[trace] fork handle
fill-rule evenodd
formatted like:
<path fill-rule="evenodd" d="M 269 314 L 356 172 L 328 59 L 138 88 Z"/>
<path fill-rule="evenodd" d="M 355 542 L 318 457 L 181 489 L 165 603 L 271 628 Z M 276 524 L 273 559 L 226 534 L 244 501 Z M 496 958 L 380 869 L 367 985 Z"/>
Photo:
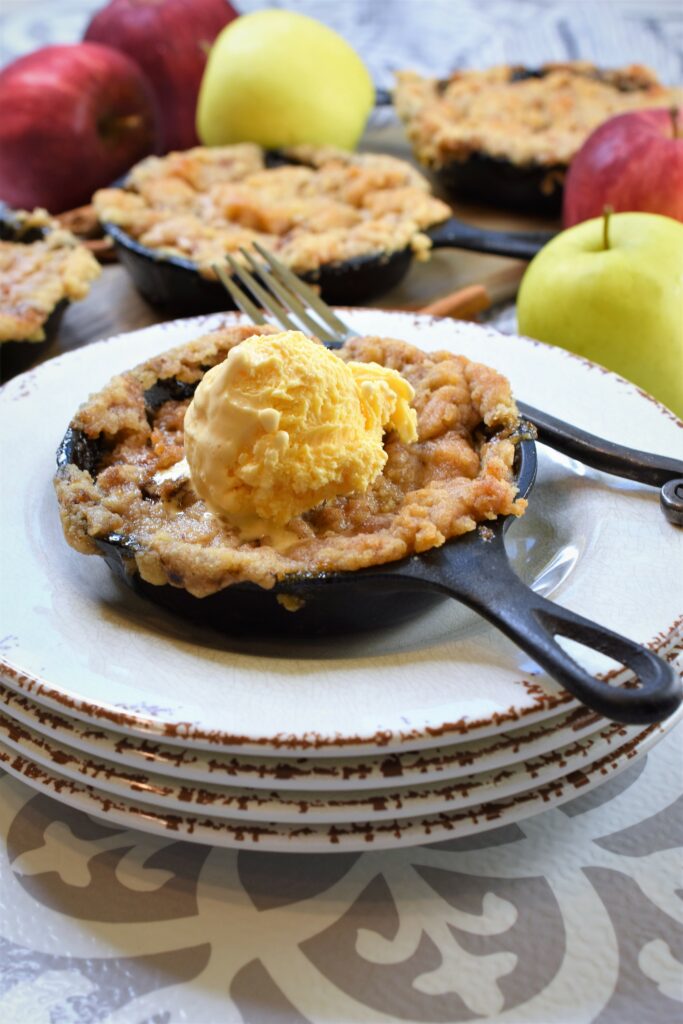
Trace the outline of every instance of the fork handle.
<path fill-rule="evenodd" d="M 531 232 L 520 232 L 493 230 L 477 227 L 453 217 L 426 231 L 432 242 L 433 248 L 458 248 L 527 260 L 532 259 L 540 249 L 554 237 L 554 232 L 543 231 Z"/>

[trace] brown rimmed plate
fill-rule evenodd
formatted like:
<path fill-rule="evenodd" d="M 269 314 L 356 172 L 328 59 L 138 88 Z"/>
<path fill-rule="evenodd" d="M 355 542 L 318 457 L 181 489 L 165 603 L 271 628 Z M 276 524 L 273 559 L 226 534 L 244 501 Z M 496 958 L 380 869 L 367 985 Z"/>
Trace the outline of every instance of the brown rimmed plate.
<path fill-rule="evenodd" d="M 660 742 L 680 718 L 680 714 L 663 725 L 653 726 L 594 761 L 546 783 L 482 804 L 400 819 L 320 824 L 298 821 L 295 825 L 214 817 L 205 808 L 171 811 L 137 800 L 114 795 L 94 785 L 68 778 L 57 769 L 45 767 L 0 742 L 0 767 L 35 789 L 91 816 L 124 828 L 139 829 L 154 834 L 227 848 L 252 849 L 282 853 L 327 853 L 395 849 L 475 835 L 527 818 L 586 793 L 617 775 Z"/>

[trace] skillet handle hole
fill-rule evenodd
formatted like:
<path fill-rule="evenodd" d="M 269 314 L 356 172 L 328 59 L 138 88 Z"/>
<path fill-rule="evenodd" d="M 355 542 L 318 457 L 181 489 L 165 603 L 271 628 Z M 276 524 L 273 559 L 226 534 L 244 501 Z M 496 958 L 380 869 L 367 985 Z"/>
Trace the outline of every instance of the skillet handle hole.
<path fill-rule="evenodd" d="M 585 644 L 575 639 L 567 637 L 559 633 L 553 633 L 553 639 L 564 652 L 584 670 L 607 684 L 632 689 L 638 689 L 642 687 L 641 681 L 625 663 L 596 648 Z M 631 678 L 623 679 L 624 673 L 631 673 Z"/>

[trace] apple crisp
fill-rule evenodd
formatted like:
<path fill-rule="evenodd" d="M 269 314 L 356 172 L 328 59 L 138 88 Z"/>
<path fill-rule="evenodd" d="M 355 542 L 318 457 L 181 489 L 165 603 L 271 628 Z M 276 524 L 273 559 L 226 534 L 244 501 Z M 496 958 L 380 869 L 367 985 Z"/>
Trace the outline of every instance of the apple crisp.
<path fill-rule="evenodd" d="M 409 164 L 389 156 L 351 153 L 327 147 L 294 146 L 285 155 L 293 163 L 268 167 L 266 152 L 252 143 L 212 148 L 201 147 L 143 160 L 129 174 L 125 188 L 103 189 L 94 194 L 94 202 L 100 221 L 120 227 L 147 248 L 192 261 L 205 277 L 216 277 L 211 265 L 223 261 L 227 251 L 240 259 L 239 249 L 260 242 L 297 273 L 315 272 L 321 266 L 370 255 L 385 255 L 410 247 L 419 258 L 426 258 L 431 242 L 423 230 L 451 216 L 449 206 L 432 196 L 427 181 Z"/>
<path fill-rule="evenodd" d="M 451 162 L 463 162 L 476 154 L 522 166 L 550 167 L 568 164 L 591 132 L 608 118 L 635 109 L 668 106 L 681 102 L 681 90 L 665 88 L 648 68 L 638 65 L 603 72 L 588 62 L 546 64 L 535 73 L 509 66 L 499 66 L 484 70 L 457 70 L 444 82 L 407 71 L 398 73 L 394 97 L 395 107 L 404 124 L 419 161 L 437 170 Z"/>
<path fill-rule="evenodd" d="M 248 337 L 275 329 L 249 326 L 218 330 L 159 356 L 115 378 L 81 407 L 72 422 L 80 464 L 62 464 L 54 480 L 66 539 L 78 552 L 102 553 L 97 541 L 123 542 L 129 571 L 156 585 L 171 584 L 202 598 L 240 581 L 251 581 L 267 589 L 286 576 L 352 570 L 393 561 L 437 546 L 500 515 L 522 515 L 527 501 L 517 497 L 512 467 L 519 419 L 508 381 L 493 369 L 445 351 L 426 353 L 402 341 L 376 337 L 354 338 L 339 353 L 342 359 L 377 363 L 400 372 L 416 390 L 413 404 L 418 420 L 418 441 L 405 444 L 393 431 L 383 435 L 387 464 L 366 492 L 335 498 L 291 519 L 287 526 L 299 538 L 283 553 L 262 540 L 243 541 L 235 527 L 205 507 L 182 468 L 184 415 L 196 386 L 208 369 L 225 359 L 230 350 Z"/>
<path fill-rule="evenodd" d="M 44 325 L 54 308 L 63 300 L 77 300 L 86 296 L 92 283 L 101 273 L 99 265 L 93 256 L 68 232 L 61 230 L 52 230 L 43 239 L 28 243 L 0 241 L 0 342 L 20 341 L 39 342 L 45 338 Z M 27 217 L 25 224 L 28 228 L 37 222 Z"/>

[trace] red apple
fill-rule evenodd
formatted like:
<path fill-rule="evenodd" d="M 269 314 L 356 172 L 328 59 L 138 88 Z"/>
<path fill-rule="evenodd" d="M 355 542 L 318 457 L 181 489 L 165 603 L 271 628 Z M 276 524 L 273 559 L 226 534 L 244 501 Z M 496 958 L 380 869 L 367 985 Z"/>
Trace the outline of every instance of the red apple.
<path fill-rule="evenodd" d="M 113 0 L 91 19 L 84 37 L 87 41 L 104 43 L 125 53 L 137 62 L 146 75 L 153 91 L 160 134 L 158 151 L 164 153 L 172 149 L 186 149 L 198 144 L 195 126 L 195 112 L 199 88 L 211 44 L 220 31 L 237 16 L 237 12 L 224 0 Z"/>
<path fill-rule="evenodd" d="M 565 185 L 563 219 L 566 227 L 601 215 L 605 206 L 609 205 L 616 211 L 638 211 L 662 214 L 683 221 L 683 116 L 676 111 L 658 109 L 629 112 L 609 119 L 592 133 L 572 161 Z"/>
<path fill-rule="evenodd" d="M 94 190 L 111 182 L 144 156 L 153 151 L 156 137 L 152 102 L 144 75 L 131 59 L 113 49 L 96 44 L 48 46 L 15 61 L 0 72 L 0 199 L 17 208 L 45 207 L 54 214 L 88 202 Z"/>

